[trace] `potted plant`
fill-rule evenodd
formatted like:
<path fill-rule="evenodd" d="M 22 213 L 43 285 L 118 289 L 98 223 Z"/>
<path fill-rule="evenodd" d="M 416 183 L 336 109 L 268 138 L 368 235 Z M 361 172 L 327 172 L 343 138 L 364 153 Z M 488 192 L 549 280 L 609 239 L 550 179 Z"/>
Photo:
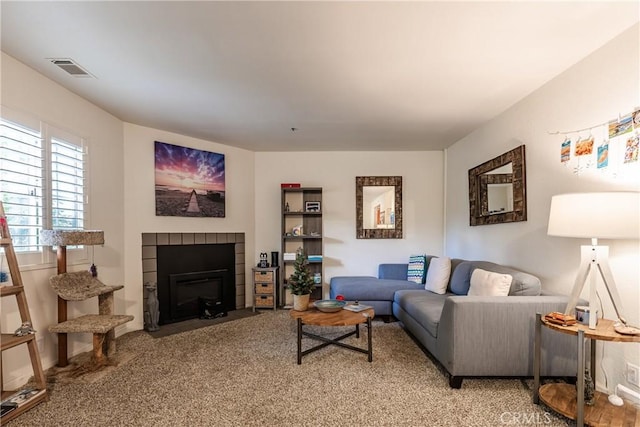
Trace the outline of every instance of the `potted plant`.
<path fill-rule="evenodd" d="M 293 309 L 299 311 L 305 311 L 308 307 L 310 295 L 315 287 L 314 280 L 308 268 L 308 260 L 302 248 L 299 248 L 296 252 L 296 258 L 294 262 L 294 271 L 289 278 L 287 284 L 289 289 L 293 296 Z"/>

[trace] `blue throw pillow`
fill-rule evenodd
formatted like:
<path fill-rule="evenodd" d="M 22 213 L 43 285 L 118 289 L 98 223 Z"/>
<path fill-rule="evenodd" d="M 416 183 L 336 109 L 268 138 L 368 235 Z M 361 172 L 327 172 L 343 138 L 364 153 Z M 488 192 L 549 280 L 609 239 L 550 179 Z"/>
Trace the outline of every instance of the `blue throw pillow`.
<path fill-rule="evenodd" d="M 451 278 L 450 283 L 451 292 L 458 295 L 467 295 L 470 287 L 470 281 L 472 272 L 475 267 L 473 266 L 472 262 L 467 261 L 463 261 L 458 264 L 453 270 L 451 274 Z"/>
<path fill-rule="evenodd" d="M 411 255 L 409 260 L 407 274 L 407 280 L 413 282 L 421 284 L 424 283 L 426 275 L 426 255 Z"/>

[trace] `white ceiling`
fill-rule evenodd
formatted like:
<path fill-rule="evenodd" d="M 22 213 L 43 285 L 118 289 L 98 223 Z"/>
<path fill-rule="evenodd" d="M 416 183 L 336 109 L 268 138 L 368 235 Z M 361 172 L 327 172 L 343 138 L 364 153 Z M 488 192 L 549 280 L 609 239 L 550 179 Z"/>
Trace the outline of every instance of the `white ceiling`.
<path fill-rule="evenodd" d="M 362 150 L 430 150 L 448 147 L 639 21 L 638 1 L 444 2 L 277 2 L 149 1 L 15 2 L 1 1 L 1 50 L 125 121 L 257 151 Z M 97 78 L 72 78 L 45 58 L 72 58 Z"/>

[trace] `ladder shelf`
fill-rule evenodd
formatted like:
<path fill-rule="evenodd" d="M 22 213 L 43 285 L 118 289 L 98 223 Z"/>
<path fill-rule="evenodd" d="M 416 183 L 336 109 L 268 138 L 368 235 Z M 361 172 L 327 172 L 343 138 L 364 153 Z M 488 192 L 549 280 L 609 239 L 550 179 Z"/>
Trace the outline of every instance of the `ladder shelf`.
<path fill-rule="evenodd" d="M 34 375 L 34 387 L 15 391 L 5 390 L 2 375 L 2 358 L 0 354 L 0 385 L 1 389 L 0 398 L 3 404 L 3 414 L 0 418 L 0 424 L 4 424 L 43 401 L 48 399 L 45 376 L 37 346 L 35 334 L 30 334 L 18 336 L 12 333 L 1 333 L 0 338 L 0 352 L 22 345 L 26 343 Z M 27 300 L 17 260 L 10 233 L 7 225 L 2 202 L 0 202 L 0 244 L 6 257 L 12 284 L 0 286 L 0 298 L 15 296 L 22 323 L 31 321 Z M 12 400 L 17 406 L 5 412 L 4 404 Z M 19 393 L 25 393 L 21 397 Z"/>

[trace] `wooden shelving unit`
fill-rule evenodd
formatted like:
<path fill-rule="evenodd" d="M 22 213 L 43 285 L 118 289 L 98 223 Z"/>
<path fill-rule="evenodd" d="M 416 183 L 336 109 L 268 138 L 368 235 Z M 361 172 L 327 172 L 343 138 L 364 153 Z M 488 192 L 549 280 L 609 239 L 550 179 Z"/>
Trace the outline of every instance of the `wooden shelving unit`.
<path fill-rule="evenodd" d="M 323 198 L 322 187 L 299 187 L 297 188 L 282 188 L 281 205 L 282 218 L 281 229 L 281 258 L 280 287 L 282 291 L 281 298 L 281 303 L 287 305 L 286 280 L 293 272 L 294 259 L 285 259 L 285 254 L 294 254 L 298 248 L 302 247 L 308 257 L 312 257 L 309 262 L 309 269 L 312 275 L 319 274 L 321 279 L 320 283 L 316 284 L 316 289 L 311 296 L 311 300 L 322 299 L 322 284 L 324 279 L 323 272 L 323 223 L 322 218 Z M 301 233 L 294 236 L 294 228 L 301 226 Z"/>
<path fill-rule="evenodd" d="M 22 336 L 16 336 L 12 333 L 1 333 L 0 338 L 0 350 L 2 354 L 9 349 L 26 344 L 34 374 L 35 388 L 38 392 L 22 403 L 15 409 L 0 418 L 0 424 L 4 424 L 48 398 L 45 378 L 37 345 L 35 333 Z M 7 226 L 2 202 L 0 202 L 0 218 L 6 226 L 0 225 L 0 245 L 3 249 L 9 269 L 12 284 L 0 287 L 0 297 L 16 296 L 18 308 L 22 322 L 31 322 L 31 318 L 20 272 L 10 233 Z M 0 354 L 0 372 L 1 400 L 3 401 L 17 392 L 4 389 L 4 382 L 2 376 L 2 357 Z"/>

